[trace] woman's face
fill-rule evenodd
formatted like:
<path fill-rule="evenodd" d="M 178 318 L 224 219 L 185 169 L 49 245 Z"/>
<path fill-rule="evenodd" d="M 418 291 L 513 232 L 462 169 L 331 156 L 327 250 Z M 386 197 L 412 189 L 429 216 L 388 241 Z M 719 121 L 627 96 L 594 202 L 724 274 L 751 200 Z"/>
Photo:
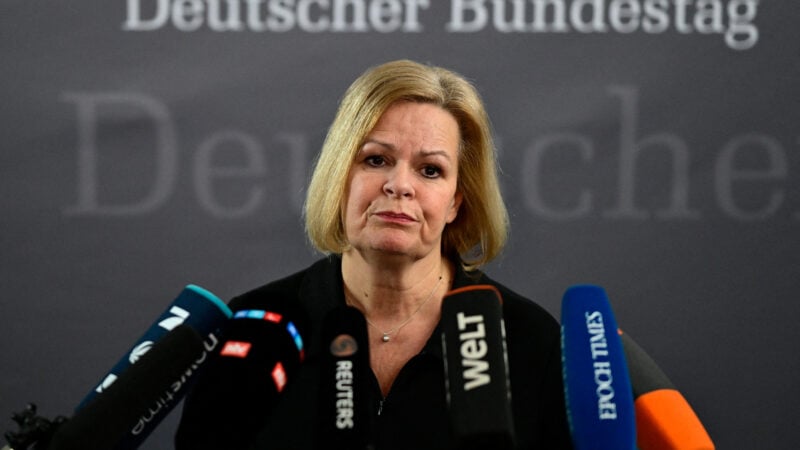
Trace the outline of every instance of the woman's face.
<path fill-rule="evenodd" d="M 388 108 L 368 135 L 357 154 L 349 175 L 345 217 L 345 229 L 349 243 L 357 251 L 411 256 L 414 260 L 440 252 L 443 227 L 455 219 L 461 202 L 461 195 L 457 190 L 459 130 L 455 118 L 448 112 L 436 105 L 411 102 L 398 102 Z"/>

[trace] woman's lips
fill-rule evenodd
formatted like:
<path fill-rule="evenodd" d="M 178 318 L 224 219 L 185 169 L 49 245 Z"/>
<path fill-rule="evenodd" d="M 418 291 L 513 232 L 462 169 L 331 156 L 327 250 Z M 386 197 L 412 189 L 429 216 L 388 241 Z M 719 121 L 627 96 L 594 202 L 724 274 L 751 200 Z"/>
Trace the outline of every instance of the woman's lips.
<path fill-rule="evenodd" d="M 383 211 L 374 214 L 384 220 L 388 221 L 404 223 L 415 222 L 415 221 L 412 217 L 400 212 Z"/>

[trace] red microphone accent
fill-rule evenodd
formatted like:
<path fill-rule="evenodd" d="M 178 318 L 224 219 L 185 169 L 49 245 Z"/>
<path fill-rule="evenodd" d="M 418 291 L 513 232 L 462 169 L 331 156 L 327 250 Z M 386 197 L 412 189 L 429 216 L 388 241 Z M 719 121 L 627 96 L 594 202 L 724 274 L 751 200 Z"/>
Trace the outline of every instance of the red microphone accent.
<path fill-rule="evenodd" d="M 279 360 L 274 367 L 271 373 L 272 378 L 275 384 L 276 388 L 278 392 L 282 392 L 283 389 L 288 381 L 286 372 L 281 362 Z"/>
<path fill-rule="evenodd" d="M 252 344 L 248 342 L 236 341 L 228 341 L 223 348 L 220 353 L 221 356 L 225 356 L 241 358 L 246 358 L 252 346 Z"/>

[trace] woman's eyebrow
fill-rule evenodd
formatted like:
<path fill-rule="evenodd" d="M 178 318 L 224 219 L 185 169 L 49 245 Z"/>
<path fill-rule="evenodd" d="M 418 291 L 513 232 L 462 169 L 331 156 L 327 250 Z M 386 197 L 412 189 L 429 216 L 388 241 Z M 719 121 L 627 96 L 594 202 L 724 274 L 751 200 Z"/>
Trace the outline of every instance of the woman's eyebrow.
<path fill-rule="evenodd" d="M 391 143 L 379 140 L 372 138 L 367 138 L 362 144 L 359 150 L 359 152 L 363 151 L 365 146 L 368 144 L 373 144 L 378 145 L 387 149 L 391 151 L 398 151 L 395 145 Z M 424 149 L 420 151 L 422 157 L 432 157 L 439 156 L 444 158 L 450 161 L 451 159 L 450 155 L 447 151 L 443 150 L 426 150 Z"/>

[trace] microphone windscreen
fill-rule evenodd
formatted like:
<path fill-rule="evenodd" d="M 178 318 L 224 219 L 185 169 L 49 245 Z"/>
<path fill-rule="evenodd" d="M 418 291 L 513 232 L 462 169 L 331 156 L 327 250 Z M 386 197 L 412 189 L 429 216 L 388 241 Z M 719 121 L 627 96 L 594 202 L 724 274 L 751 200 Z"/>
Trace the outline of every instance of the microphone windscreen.
<path fill-rule="evenodd" d="M 205 289 L 196 285 L 190 284 L 185 287 L 173 301 L 149 327 L 144 333 L 100 381 L 95 389 L 91 390 L 78 405 L 77 411 L 83 407 L 97 395 L 110 386 L 127 368 L 133 364 L 157 342 L 174 328 L 182 324 L 190 325 L 199 335 L 205 336 L 218 332 L 232 315 L 228 306 L 212 293 Z"/>
<path fill-rule="evenodd" d="M 280 394 L 305 359 L 305 341 L 300 330 L 305 322 L 303 315 L 295 308 L 288 308 L 281 302 L 276 302 L 267 309 L 252 309 L 240 310 L 235 313 L 230 325 L 226 330 L 226 340 L 220 349 L 219 356 L 225 360 L 224 366 L 231 375 L 256 377 L 251 385 L 261 387 L 250 392 L 249 396 L 261 402 L 268 402 L 270 398 Z M 271 383 L 260 375 L 265 371 L 270 374 Z"/>
<path fill-rule="evenodd" d="M 162 398 L 170 395 L 187 372 L 191 372 L 198 359 L 206 356 L 202 337 L 189 325 L 179 325 L 154 344 L 150 350 L 135 364 L 128 368 L 112 385 L 82 408 L 56 431 L 47 450 L 71 450 L 110 449 L 115 448 L 138 422 L 142 414 L 154 406 L 158 406 Z"/>
<path fill-rule="evenodd" d="M 562 370 L 569 423 L 574 447 L 579 450 L 600 448 L 605 449 L 631 450 L 636 448 L 635 416 L 631 384 L 625 357 L 615 318 L 605 292 L 601 287 L 588 285 L 578 285 L 570 288 L 565 292 L 562 302 Z"/>
<path fill-rule="evenodd" d="M 310 319 L 302 306 L 293 299 L 275 295 L 270 295 L 247 305 L 248 309 L 237 309 L 224 330 L 224 339 L 187 396 L 180 424 L 175 436 L 176 448 L 245 448 L 251 445 L 252 435 L 240 430 L 259 430 L 274 411 L 275 406 L 296 379 L 306 356 L 306 344 L 310 338 Z"/>
<path fill-rule="evenodd" d="M 473 285 L 448 292 L 443 299 L 441 317 L 442 345 L 444 356 L 447 400 L 453 436 L 459 448 L 491 448 L 496 449 L 513 448 L 515 438 L 511 407 L 511 396 L 502 308 L 502 297 L 493 285 Z"/>
<path fill-rule="evenodd" d="M 316 437 L 316 446 L 320 449 L 331 449 L 352 450 L 369 448 L 372 434 L 372 425 L 373 409 L 376 404 L 372 394 L 372 374 L 370 364 L 367 324 L 362 313 L 356 309 L 348 306 L 343 306 L 331 310 L 324 319 L 322 330 L 321 380 L 318 415 L 318 433 Z"/>
<path fill-rule="evenodd" d="M 640 450 L 713 450 L 715 447 L 703 425 L 687 401 L 651 357 L 627 334 L 619 331 L 627 359 L 635 402 L 637 441 Z"/>

